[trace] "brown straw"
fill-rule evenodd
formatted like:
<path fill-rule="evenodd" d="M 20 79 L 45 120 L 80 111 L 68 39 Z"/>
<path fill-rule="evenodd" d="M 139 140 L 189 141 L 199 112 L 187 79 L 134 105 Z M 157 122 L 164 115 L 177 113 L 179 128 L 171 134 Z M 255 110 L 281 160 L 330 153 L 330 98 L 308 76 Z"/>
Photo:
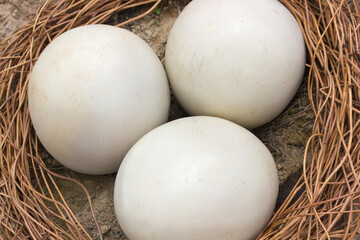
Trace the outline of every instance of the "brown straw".
<path fill-rule="evenodd" d="M 258 239 L 352 239 L 360 225 L 360 101 L 360 9 L 358 0 L 347 1 L 343 0 L 280 0 L 293 14 L 301 26 L 308 50 L 308 94 L 312 108 L 316 116 L 312 135 L 307 144 L 307 150 L 304 155 L 304 173 L 282 206 L 275 215 Z M 0 239 L 92 239 L 75 216 L 57 186 L 55 178 L 63 178 L 81 185 L 88 197 L 94 221 L 102 238 L 93 210 L 88 192 L 84 186 L 75 180 L 61 176 L 49 170 L 43 162 L 39 153 L 39 143 L 32 128 L 27 105 L 27 89 L 29 74 L 40 53 L 51 40 L 69 29 L 83 25 L 105 22 L 115 13 L 148 3 L 150 9 L 145 13 L 118 25 L 120 26 L 139 18 L 152 11 L 161 0 L 62 0 L 54 1 L 48 0 L 38 11 L 34 20 L 0 43 L 0 217 Z"/>
<path fill-rule="evenodd" d="M 294 14 L 302 28 L 308 51 L 309 65 L 308 88 L 308 96 L 315 115 L 315 120 L 312 135 L 307 144 L 303 162 L 303 174 L 285 202 L 275 215 L 262 234 L 258 239 L 352 239 L 360 225 L 359 213 L 360 209 L 360 153 L 359 149 L 360 127 L 360 41 L 360 17 L 359 1 L 321 0 L 316 1 L 296 0 L 282 0 L 281 2 Z"/>

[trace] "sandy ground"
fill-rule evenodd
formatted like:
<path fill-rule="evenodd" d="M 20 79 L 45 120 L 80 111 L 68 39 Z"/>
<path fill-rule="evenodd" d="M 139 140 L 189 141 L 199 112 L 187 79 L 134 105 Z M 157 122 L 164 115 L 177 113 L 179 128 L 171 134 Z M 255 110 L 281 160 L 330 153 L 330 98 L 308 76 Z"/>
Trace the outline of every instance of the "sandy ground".
<path fill-rule="evenodd" d="M 306 89 L 305 83 L 299 90 L 295 98 L 281 116 L 270 123 L 253 131 L 265 144 L 269 149 L 274 157 L 279 173 L 279 179 L 281 184 L 280 189 L 279 201 L 282 201 L 290 190 L 297 179 L 302 164 L 304 148 L 306 142 L 311 133 L 313 116 L 305 93 Z M 127 239 L 121 230 L 115 218 L 112 199 L 113 199 L 113 193 L 114 181 L 116 174 L 112 174 L 104 176 L 92 176 L 79 174 L 65 168 L 55 160 L 44 150 L 42 155 L 50 168 L 66 176 L 72 177 L 81 181 L 87 188 L 91 195 L 95 209 L 95 213 L 103 231 L 105 239 Z M 125 27 L 132 31 L 149 43 L 163 63 L 167 36 L 171 28 L 181 9 L 174 3 L 172 7 L 163 8 L 160 15 L 153 13 L 138 21 Z M 34 0 L 0 0 L 0 39 L 10 34 L 31 18 L 42 1 Z M 96 232 L 95 225 L 91 218 L 88 205 L 85 194 L 76 186 L 66 181 L 58 180 L 59 185 L 63 190 L 65 198 L 68 199 L 71 206 L 77 214 L 80 221 L 93 235 L 96 240 Z M 170 120 L 176 119 L 187 115 L 172 97 Z M 114 15 L 108 23 L 111 24 L 117 23 L 121 17 Z M 359 235 L 356 239 L 360 239 Z"/>

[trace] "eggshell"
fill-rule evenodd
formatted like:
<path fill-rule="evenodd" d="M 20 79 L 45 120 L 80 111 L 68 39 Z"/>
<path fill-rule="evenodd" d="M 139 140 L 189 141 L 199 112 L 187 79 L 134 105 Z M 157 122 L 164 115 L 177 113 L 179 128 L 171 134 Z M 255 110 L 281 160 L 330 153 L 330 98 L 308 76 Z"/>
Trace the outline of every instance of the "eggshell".
<path fill-rule="evenodd" d="M 116 179 L 114 195 L 114 205 L 117 218 L 123 230 L 130 240 L 224 240 L 236 240 L 255 239 L 267 223 L 273 212 L 278 192 L 278 177 L 273 158 L 264 144 L 245 128 L 223 119 L 203 116 L 185 118 L 167 123 L 151 131 L 138 141 L 129 151 L 121 165 Z"/>
<path fill-rule="evenodd" d="M 306 49 L 301 29 L 292 14 L 277 0 L 193 0 L 183 11 L 176 21 L 170 33 L 166 48 L 165 64 L 171 86 L 176 98 L 188 113 L 194 115 L 207 115 L 225 118 L 250 129 L 264 124 L 270 121 L 280 114 L 288 104 L 295 94 L 302 80 L 305 66 Z"/>
<path fill-rule="evenodd" d="M 149 46 L 141 39 L 129 31 L 111 26 L 103 25 L 91 25 L 73 29 L 56 38 L 43 52 L 37 61 L 31 73 L 28 92 L 29 98 L 29 109 L 33 125 L 41 142 L 51 155 L 65 166 L 81 173 L 96 174 L 105 174 L 117 171 L 123 158 L 132 145 L 147 132 L 167 121 L 169 108 L 169 89 L 166 74 L 158 58 Z"/>

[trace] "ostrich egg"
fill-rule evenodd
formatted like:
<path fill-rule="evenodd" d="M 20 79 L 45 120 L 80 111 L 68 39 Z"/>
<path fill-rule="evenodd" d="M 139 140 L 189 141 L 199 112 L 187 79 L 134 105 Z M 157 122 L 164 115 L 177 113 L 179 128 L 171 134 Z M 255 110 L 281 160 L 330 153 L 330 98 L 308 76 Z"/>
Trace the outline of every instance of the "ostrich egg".
<path fill-rule="evenodd" d="M 105 174 L 117 171 L 123 158 L 132 145 L 146 133 L 167 121 L 170 101 L 169 90 L 166 74 L 159 60 L 150 47 L 141 39 L 129 31 L 108 25 L 90 25 L 73 29 L 64 33 L 51 42 L 41 54 L 31 73 L 28 90 L 28 97 L 29 109 L 33 125 L 41 142 L 46 149 L 54 158 L 67 167 L 78 172 L 90 174 Z"/>
<path fill-rule="evenodd" d="M 214 117 L 199 116 L 180 119 L 163 125 L 149 132 L 130 149 L 120 167 L 116 178 L 114 194 L 114 204 L 116 215 L 122 229 L 130 240 L 218 240 L 222 239 L 231 240 L 242 240 L 255 239 L 265 226 L 273 212 L 278 192 L 278 176 L 273 158 L 264 144 L 245 128 L 226 120 Z"/>
<path fill-rule="evenodd" d="M 165 63 L 170 83 L 176 98 L 188 113 L 192 115 L 205 115 L 221 117 L 230 120 L 250 129 L 264 124 L 272 120 L 284 110 L 295 94 L 303 78 L 305 67 L 306 50 L 301 28 L 292 14 L 278 0 L 193 0 L 183 11 L 176 21 L 169 35 L 166 50 Z"/>

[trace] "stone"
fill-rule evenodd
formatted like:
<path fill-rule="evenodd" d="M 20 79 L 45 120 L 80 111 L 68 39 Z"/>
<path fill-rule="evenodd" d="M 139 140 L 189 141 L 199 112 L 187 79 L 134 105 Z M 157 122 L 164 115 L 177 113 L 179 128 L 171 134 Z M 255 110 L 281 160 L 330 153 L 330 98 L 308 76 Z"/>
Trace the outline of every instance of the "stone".
<path fill-rule="evenodd" d="M 105 234 L 109 232 L 111 228 L 110 226 L 106 225 L 102 225 L 100 228 L 102 234 Z"/>

